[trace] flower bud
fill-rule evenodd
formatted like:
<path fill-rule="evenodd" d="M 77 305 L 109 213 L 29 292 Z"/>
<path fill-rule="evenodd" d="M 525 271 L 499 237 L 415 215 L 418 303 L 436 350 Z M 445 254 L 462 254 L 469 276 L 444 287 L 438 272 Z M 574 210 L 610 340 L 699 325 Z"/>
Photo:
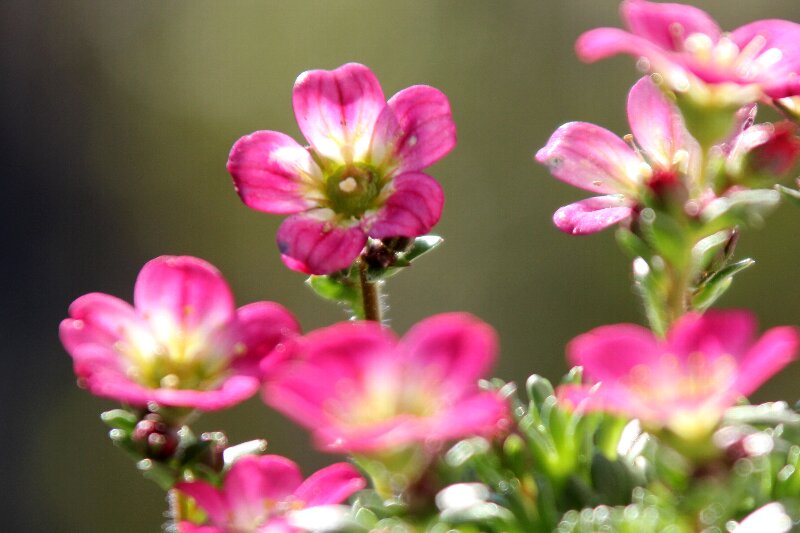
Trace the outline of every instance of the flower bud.
<path fill-rule="evenodd" d="M 131 435 L 131 439 L 134 444 L 141 452 L 146 457 L 157 460 L 163 460 L 172 456 L 177 448 L 178 438 L 176 430 L 164 422 L 160 415 L 153 413 L 147 413 L 136 425 Z"/>

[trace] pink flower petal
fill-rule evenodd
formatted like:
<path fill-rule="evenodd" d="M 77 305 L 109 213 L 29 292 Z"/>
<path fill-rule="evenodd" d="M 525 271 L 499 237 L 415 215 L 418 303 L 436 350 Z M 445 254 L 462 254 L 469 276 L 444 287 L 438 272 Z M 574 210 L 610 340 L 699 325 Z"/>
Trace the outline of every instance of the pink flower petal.
<path fill-rule="evenodd" d="M 139 336 L 146 330 L 147 326 L 136 313 L 130 304 L 110 295 L 99 293 L 90 293 L 79 298 L 72 303 L 69 309 L 70 318 L 63 321 L 60 326 L 60 337 L 67 351 L 71 353 L 83 346 L 89 344 L 101 346 L 113 353 L 113 347 L 116 342 L 125 340 L 127 336 Z"/>
<path fill-rule="evenodd" d="M 668 50 L 681 51 L 684 39 L 695 33 L 704 34 L 711 38 L 714 43 L 720 35 L 721 31 L 714 19 L 703 10 L 692 6 L 674 3 L 658 3 L 641 0 L 625 0 L 621 6 L 621 14 L 629 29 L 635 34 L 645 38 Z"/>
<path fill-rule="evenodd" d="M 392 189 L 387 200 L 377 212 L 371 224 L 369 231 L 370 236 L 378 239 L 401 236 L 406 237 L 415 237 L 426 234 L 440 219 L 444 203 L 444 194 L 441 186 L 434 178 L 422 173 L 406 173 L 398 176 L 388 185 Z"/>
<path fill-rule="evenodd" d="M 361 252 L 368 239 L 360 226 L 339 226 L 327 210 L 316 210 L 290 216 L 281 225 L 277 234 L 278 247 L 282 255 L 290 259 L 288 266 L 293 269 L 312 274 L 327 274 L 349 267 Z"/>
<path fill-rule="evenodd" d="M 637 82 L 630 91 L 628 99 L 627 113 L 635 140 L 651 162 L 661 169 L 671 169 L 677 150 L 686 150 L 691 160 L 697 160 L 700 153 L 699 145 L 690 135 L 686 129 L 681 114 L 675 105 L 669 101 L 649 77 L 644 77 Z"/>
<path fill-rule="evenodd" d="M 440 91 L 430 86 L 418 85 L 404 89 L 392 97 L 378 119 L 373 135 L 372 144 L 373 161 L 378 164 L 387 158 L 398 160 L 398 172 L 419 171 L 435 163 L 452 150 L 456 143 L 456 131 L 448 98 Z"/>
<path fill-rule="evenodd" d="M 232 365 L 236 369 L 253 375 L 257 373 L 258 366 L 264 358 L 270 355 L 277 345 L 300 333 L 300 326 L 296 319 L 289 311 L 279 304 L 271 302 L 258 302 L 241 307 L 237 311 L 240 340 L 247 348 L 246 353 L 236 359 Z"/>
<path fill-rule="evenodd" d="M 481 436 L 485 438 L 492 438 L 506 429 L 510 423 L 509 407 L 507 402 L 495 392 L 478 392 L 460 400 L 438 417 L 429 421 L 426 435 L 433 435 L 442 441 L 461 438 L 472 435 Z"/>
<path fill-rule="evenodd" d="M 631 394 L 628 390 L 612 382 L 607 383 L 603 382 L 599 386 L 579 385 L 563 385 L 558 387 L 556 392 L 559 402 L 573 409 L 580 409 L 590 412 L 600 411 L 612 413 L 623 416 L 662 423 L 668 419 L 661 413 L 652 409 L 648 402 Z"/>
<path fill-rule="evenodd" d="M 575 338 L 567 345 L 567 358 L 572 366 L 583 366 L 586 376 L 593 381 L 612 382 L 623 378 L 637 365 L 649 365 L 658 357 L 663 350 L 650 330 L 634 324 L 619 324 L 599 327 Z"/>
<path fill-rule="evenodd" d="M 330 423 L 331 416 L 336 416 L 329 409 L 331 404 L 342 392 L 344 387 L 353 387 L 374 361 L 383 359 L 392 361 L 396 338 L 390 331 L 375 323 L 367 322 L 345 322 L 315 331 L 288 345 L 285 358 L 266 369 L 264 396 L 265 403 L 288 416 L 304 427 L 313 429 Z"/>
<path fill-rule="evenodd" d="M 670 329 L 667 339 L 667 344 L 671 353 L 681 359 L 685 359 L 693 353 L 701 353 L 708 358 L 715 358 L 719 356 L 731 356 L 737 359 L 744 355 L 754 339 L 757 327 L 756 319 L 750 312 L 737 310 L 711 310 L 702 315 L 695 313 L 688 313 L 675 322 Z"/>
<path fill-rule="evenodd" d="M 624 197 L 617 195 L 607 195 L 583 200 L 563 207 L 557 210 L 553 217 L 553 222 L 559 230 L 575 235 L 583 235 L 595 233 L 631 217 L 633 210 Z"/>
<path fill-rule="evenodd" d="M 362 160 L 367 153 L 376 119 L 387 104 L 378 80 L 368 68 L 356 63 L 348 63 L 332 71 L 314 70 L 305 72 L 298 77 L 293 92 L 293 105 L 300 130 L 316 152 L 326 158 L 343 163 L 352 159 Z"/>
<path fill-rule="evenodd" d="M 201 526 L 185 521 L 179 523 L 178 528 L 178 533 L 226 533 L 223 529 L 212 526 Z"/>
<path fill-rule="evenodd" d="M 294 496 L 305 504 L 305 507 L 336 504 L 342 503 L 354 493 L 366 487 L 366 481 L 354 467 L 346 463 L 338 463 L 317 471 L 305 480 L 295 492 Z"/>
<path fill-rule="evenodd" d="M 225 499 L 218 489 L 206 481 L 199 480 L 191 482 L 179 482 L 174 486 L 179 491 L 193 498 L 214 523 L 219 524 L 224 524 L 227 519 L 227 505 Z M 202 531 L 202 529 L 190 529 L 184 531 Z M 192 526 L 196 528 L 199 526 Z"/>
<path fill-rule="evenodd" d="M 575 46 L 577 56 L 584 62 L 592 63 L 617 54 L 627 54 L 637 57 L 644 56 L 659 59 L 658 63 L 664 63 L 666 59 L 663 51 L 646 39 L 617 28 L 598 28 L 584 33 L 578 39 Z"/>
<path fill-rule="evenodd" d="M 558 179 L 576 187 L 595 192 L 607 194 L 622 193 L 631 193 L 636 187 L 641 165 L 641 161 L 632 149 L 621 139 L 609 131 L 593 124 L 578 122 L 563 124 L 554 132 L 545 147 L 536 154 L 537 161 L 548 166 L 552 175 Z"/>
<path fill-rule="evenodd" d="M 251 509 L 257 517 L 264 509 L 264 500 L 270 500 L 276 502 L 287 501 L 303 481 L 299 467 L 292 461 L 284 457 L 276 455 L 266 455 L 262 456 L 247 456 L 236 461 L 224 478 L 224 489 L 229 509 L 239 509 L 241 513 Z"/>
<path fill-rule="evenodd" d="M 736 390 L 743 395 L 749 395 L 784 367 L 796 359 L 800 340 L 797 328 L 791 327 L 779 327 L 768 330 L 754 346 L 742 357 L 737 374 Z"/>
<path fill-rule="evenodd" d="M 178 332 L 186 332 L 198 330 L 209 332 L 233 319 L 235 310 L 233 298 L 229 286 L 217 269 L 207 262 L 197 258 L 188 256 L 162 256 L 148 262 L 139 273 L 134 290 L 134 300 L 136 309 L 149 323 L 153 332 L 160 341 L 167 342 Z"/>
<path fill-rule="evenodd" d="M 321 171 L 306 149 L 285 134 L 272 131 L 257 131 L 238 140 L 232 147 L 227 166 L 228 172 L 232 175 L 237 192 L 247 206 L 260 211 L 279 214 L 296 213 L 313 207 L 315 203 L 303 196 L 306 190 L 322 180 Z"/>
<path fill-rule="evenodd" d="M 400 349 L 406 351 L 408 363 L 413 368 L 418 368 L 420 373 L 429 376 L 436 376 L 452 389 L 460 393 L 470 389 L 489 369 L 497 356 L 498 340 L 495 332 L 489 325 L 466 313 L 448 313 L 433 316 L 414 325 L 403 338 L 400 344 Z"/>
<path fill-rule="evenodd" d="M 744 82 L 759 81 L 767 95 L 773 98 L 781 98 L 800 94 L 800 24 L 783 20 L 761 20 L 742 26 L 731 33 L 731 39 L 741 49 L 757 43 L 757 53 L 750 62 L 743 65 L 744 70 L 740 71 Z"/>

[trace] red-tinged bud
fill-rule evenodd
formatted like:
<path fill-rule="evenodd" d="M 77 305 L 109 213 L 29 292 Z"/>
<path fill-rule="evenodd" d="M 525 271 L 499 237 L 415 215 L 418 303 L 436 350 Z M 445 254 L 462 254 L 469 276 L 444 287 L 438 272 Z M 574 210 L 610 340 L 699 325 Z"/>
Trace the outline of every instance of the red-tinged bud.
<path fill-rule="evenodd" d="M 174 428 L 163 422 L 160 416 L 154 413 L 148 413 L 144 418 L 137 423 L 131 435 L 131 439 L 146 457 L 157 460 L 163 460 L 173 455 L 177 447 L 178 441 L 177 431 Z"/>
<path fill-rule="evenodd" d="M 795 124 L 788 122 L 783 122 L 775 125 L 771 134 L 764 143 L 754 147 L 745 157 L 745 171 L 758 176 L 763 175 L 770 175 L 779 178 L 786 176 L 796 165 L 800 156 L 800 138 L 798 138 L 798 128 Z"/>

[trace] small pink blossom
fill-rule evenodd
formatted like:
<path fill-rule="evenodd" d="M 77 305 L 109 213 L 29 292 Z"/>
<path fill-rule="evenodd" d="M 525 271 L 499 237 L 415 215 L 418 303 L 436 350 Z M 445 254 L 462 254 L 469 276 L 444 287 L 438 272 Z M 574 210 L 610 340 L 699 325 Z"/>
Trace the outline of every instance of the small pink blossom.
<path fill-rule="evenodd" d="M 553 218 L 555 225 L 564 232 L 579 235 L 594 233 L 614 224 L 627 220 L 632 216 L 648 186 L 655 187 L 697 175 L 700 161 L 698 144 L 688 133 L 678 110 L 661 92 L 649 78 L 644 77 L 635 84 L 629 93 L 627 112 L 636 148 L 606 129 L 589 123 L 575 122 L 564 124 L 552 135 L 545 147 L 536 154 L 537 161 L 548 166 L 554 177 L 576 187 L 604 194 L 563 207 L 556 212 Z"/>
<path fill-rule="evenodd" d="M 299 332 L 299 327 L 293 316 L 280 305 L 270 302 L 258 302 L 236 309 L 230 289 L 223 277 L 212 265 L 200 259 L 187 256 L 162 256 L 147 263 L 139 273 L 134 290 L 134 306 L 113 296 L 100 293 L 87 294 L 74 301 L 69 310 L 70 317 L 60 323 L 61 342 L 73 358 L 75 372 L 82 384 L 94 394 L 137 406 L 145 406 L 151 401 L 163 406 L 218 410 L 240 402 L 255 394 L 259 386 L 259 363 L 280 343 Z"/>
<path fill-rule="evenodd" d="M 368 238 L 415 237 L 426 233 L 440 220 L 444 199 L 441 186 L 431 177 L 421 171 L 446 155 L 456 144 L 456 134 L 447 97 L 437 89 L 421 85 L 406 88 L 386 101 L 378 81 L 368 67 L 351 62 L 331 71 L 313 70 L 299 75 L 293 90 L 293 105 L 299 128 L 311 146 L 304 147 L 285 134 L 273 131 L 258 131 L 242 138 L 233 145 L 227 166 L 242 201 L 251 208 L 268 213 L 290 214 L 278 231 L 277 242 L 285 263 L 292 269 L 314 274 L 324 274 L 347 268 L 361 252 Z"/>
<path fill-rule="evenodd" d="M 354 467 L 346 463 L 338 463 L 318 471 L 304 481 L 297 465 L 289 459 L 274 455 L 244 457 L 236 462 L 227 473 L 221 490 L 204 481 L 184 482 L 176 484 L 176 489 L 193 498 L 208 516 L 211 525 L 199 526 L 183 521 L 179 527 L 180 533 L 292 533 L 302 531 L 292 525 L 291 517 L 292 513 L 308 508 L 338 504 L 366 486 L 366 482 Z"/>
<path fill-rule="evenodd" d="M 800 25 L 786 20 L 761 20 L 743 26 L 729 33 L 722 32 L 716 22 L 705 12 L 693 6 L 674 3 L 659 3 L 642 0 L 624 0 L 621 5 L 621 16 L 629 31 L 613 28 L 598 28 L 583 34 L 576 43 L 576 50 L 581 59 L 591 62 L 621 53 L 643 58 L 645 67 L 662 75 L 673 90 L 683 92 L 697 86 L 741 91 L 745 100 L 751 93 L 756 100 L 762 94 L 772 98 L 781 98 L 800 94 Z"/>
<path fill-rule="evenodd" d="M 419 444 L 435 445 L 450 440 L 472 435 L 493 436 L 500 429 L 507 415 L 506 402 L 495 393 L 479 391 L 477 381 L 488 369 L 496 355 L 496 336 L 490 326 L 467 314 L 441 314 L 417 323 L 400 341 L 388 330 L 374 322 L 348 322 L 315 331 L 300 339 L 287 350 L 285 360 L 277 362 L 267 373 L 264 395 L 265 402 L 312 431 L 318 446 L 328 451 L 370 454 L 392 451 Z"/>
<path fill-rule="evenodd" d="M 800 141 L 797 124 L 787 121 L 783 121 L 775 124 L 767 123 L 753 125 L 743 130 L 734 141 L 727 162 L 729 171 L 736 175 L 741 175 L 745 178 L 758 178 L 765 179 L 772 183 L 786 176 L 795 168 L 800 157 Z"/>
<path fill-rule="evenodd" d="M 576 338 L 568 346 L 568 358 L 571 364 L 582 366 L 591 385 L 564 386 L 559 389 L 560 398 L 582 408 L 614 412 L 640 419 L 647 427 L 668 428 L 676 434 L 688 439 L 707 435 L 720 420 L 724 410 L 743 396 L 747 396 L 795 358 L 800 339 L 797 329 L 792 327 L 776 327 L 756 339 L 756 321 L 748 311 L 708 311 L 705 315 L 689 313 L 677 321 L 668 332 L 666 339 L 660 339 L 647 329 L 633 324 L 622 324 L 600 327 Z"/>

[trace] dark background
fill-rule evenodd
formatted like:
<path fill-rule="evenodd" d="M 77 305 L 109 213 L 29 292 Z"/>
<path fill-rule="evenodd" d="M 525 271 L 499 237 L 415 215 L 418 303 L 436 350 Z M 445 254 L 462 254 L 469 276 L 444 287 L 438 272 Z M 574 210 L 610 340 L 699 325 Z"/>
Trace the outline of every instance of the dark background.
<path fill-rule="evenodd" d="M 115 405 L 76 388 L 69 358 L 57 339 L 57 326 L 73 298 L 97 290 L 130 299 L 136 273 L 147 260 L 166 253 L 202 256 L 223 270 L 241 304 L 261 299 L 277 300 L 296 312 L 306 331 L 344 319 L 339 309 L 319 301 L 303 286 L 303 277 L 281 266 L 273 238 L 281 218 L 252 211 L 239 202 L 224 168 L 229 148 L 238 137 L 258 129 L 285 131 L 300 139 L 290 104 L 292 82 L 301 71 L 359 61 L 373 68 L 388 96 L 409 85 L 425 82 L 444 91 L 451 100 L 459 134 L 459 146 L 430 172 L 443 183 L 448 203 L 437 231 L 447 239 L 443 247 L 389 284 L 392 324 L 400 333 L 425 316 L 445 311 L 468 310 L 492 324 L 502 336 L 502 358 L 496 374 L 520 382 L 533 371 L 555 379 L 566 369 L 562 348 L 571 337 L 601 324 L 643 319 L 630 285 L 628 263 L 617 250 L 611 232 L 584 238 L 563 236 L 549 222 L 555 208 L 588 195 L 556 181 L 531 158 L 558 125 L 569 120 L 593 121 L 621 134 L 629 131 L 624 116 L 626 92 L 638 76 L 629 57 L 584 66 L 573 56 L 573 41 L 583 31 L 599 25 L 619 25 L 616 0 L 439 1 L 26 1 L 0 2 L 0 89 L 3 217 L 2 394 L 2 490 L 0 522 L 4 531 L 157 532 L 165 502 L 156 485 L 140 477 L 127 457 L 111 445 L 96 414 Z M 721 305 L 754 309 L 765 326 L 800 322 L 800 293 L 797 289 L 800 211 L 786 204 L 768 220 L 767 229 L 746 231 L 738 255 L 754 255 L 759 265 L 741 276 Z M 337 459 L 313 453 L 305 433 L 254 399 L 230 411 L 201 418 L 199 429 L 226 429 L 233 442 L 266 436 L 273 451 L 299 460 L 307 473 Z M 798 0 L 699 1 L 728 29 L 758 18 L 800 19 Z M 796 399 L 800 367 L 791 367 L 764 387 L 756 399 Z"/>

